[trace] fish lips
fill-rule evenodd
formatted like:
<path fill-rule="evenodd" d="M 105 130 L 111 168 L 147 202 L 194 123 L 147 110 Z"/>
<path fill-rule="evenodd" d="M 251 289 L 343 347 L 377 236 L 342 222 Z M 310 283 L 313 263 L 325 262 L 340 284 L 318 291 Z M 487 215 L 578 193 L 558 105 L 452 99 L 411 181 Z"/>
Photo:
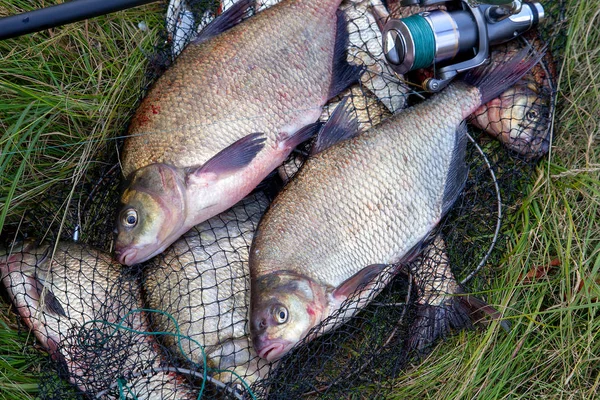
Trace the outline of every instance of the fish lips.
<path fill-rule="evenodd" d="M 120 264 L 127 265 L 131 265 L 134 263 L 142 262 L 137 260 L 138 252 L 136 248 L 132 247 L 126 247 L 122 249 L 115 249 L 114 254 L 116 259 Z"/>
<path fill-rule="evenodd" d="M 526 159 L 535 159 L 545 155 L 550 149 L 550 140 L 547 134 L 546 136 L 535 136 L 532 138 L 515 138 L 503 139 L 507 148 L 521 155 Z"/>
<path fill-rule="evenodd" d="M 137 244 L 121 245 L 117 242 L 115 246 L 114 254 L 114 258 L 121 264 L 129 266 L 142 263 L 164 252 L 174 241 L 190 229 L 184 226 L 182 229 L 174 231 L 176 232 L 168 236 L 159 243 L 163 244 L 159 247 L 154 248 L 150 246 L 138 246 Z"/>
<path fill-rule="evenodd" d="M 279 359 L 289 351 L 295 344 L 286 340 L 280 339 L 270 339 L 266 337 L 262 336 L 254 337 L 253 343 L 258 356 L 270 362 L 275 361 Z"/>

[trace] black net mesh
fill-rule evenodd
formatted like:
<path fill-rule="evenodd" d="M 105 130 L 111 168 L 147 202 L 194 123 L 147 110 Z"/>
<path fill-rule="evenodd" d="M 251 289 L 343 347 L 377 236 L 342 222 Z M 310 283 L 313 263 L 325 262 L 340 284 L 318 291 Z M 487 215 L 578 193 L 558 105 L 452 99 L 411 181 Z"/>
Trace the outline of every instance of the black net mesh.
<path fill-rule="evenodd" d="M 431 236 L 420 255 L 409 265 L 389 265 L 376 278 L 375 289 L 352 296 L 343 304 L 340 311 L 312 329 L 307 338 L 282 359 L 272 364 L 258 357 L 250 343 L 248 323 L 250 276 L 248 262 L 249 248 L 259 220 L 278 190 L 293 176 L 308 155 L 308 145 L 302 146 L 252 194 L 229 210 L 196 226 L 160 255 L 139 266 L 123 267 L 110 258 L 114 247 L 113 226 L 122 182 L 117 152 L 122 143 L 110 143 L 94 157 L 82 179 L 72 187 L 55 187 L 4 234 L 16 232 L 18 241 L 6 244 L 0 263 L 1 280 L 23 321 L 50 356 L 49 366 L 58 370 L 71 387 L 42 378 L 42 398 L 196 398 L 200 397 L 313 398 L 358 398 L 366 389 L 371 396 L 385 396 L 410 357 L 422 355 L 438 340 L 483 318 L 499 316 L 476 296 L 452 296 L 486 288 L 506 248 L 502 225 L 510 223 L 510 213 L 518 204 L 536 160 L 548 151 L 552 136 L 551 123 L 556 92 L 555 71 L 562 44 L 559 32 L 564 28 L 563 3 L 546 1 L 547 22 L 539 29 L 494 50 L 492 63 L 501 63 L 524 46 L 550 49 L 539 65 L 515 86 L 471 115 L 469 132 L 474 139 L 467 147 L 468 181 L 456 204 Z M 417 11 L 399 7 L 398 2 L 343 2 L 350 33 L 349 62 L 366 67 L 360 82 L 326 105 L 321 120 L 326 121 L 342 98 L 348 98 L 362 132 L 427 95 L 417 85 L 431 72 L 419 71 L 401 81 L 383 61 L 379 21 Z M 160 75 L 196 33 L 234 1 L 173 1 L 167 8 L 165 36 L 149 64 L 148 83 Z M 251 14 L 275 2 L 257 3 Z"/>

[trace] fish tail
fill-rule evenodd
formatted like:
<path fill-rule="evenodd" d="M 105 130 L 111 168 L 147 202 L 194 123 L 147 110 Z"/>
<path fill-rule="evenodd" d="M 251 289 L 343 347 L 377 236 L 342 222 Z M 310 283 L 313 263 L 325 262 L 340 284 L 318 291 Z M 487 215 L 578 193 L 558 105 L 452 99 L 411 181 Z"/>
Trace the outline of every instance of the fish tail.
<path fill-rule="evenodd" d="M 509 60 L 505 63 L 491 64 L 474 69 L 464 75 L 463 79 L 466 83 L 478 88 L 481 95 L 481 104 L 485 104 L 498 96 L 521 79 L 529 70 L 543 58 L 546 50 L 545 48 L 539 51 L 531 48 L 524 48 Z"/>
<path fill-rule="evenodd" d="M 416 351 L 418 355 L 426 355 L 431 349 L 433 344 L 439 339 L 443 339 L 449 336 L 452 330 L 471 329 L 473 325 L 469 317 L 468 308 L 455 298 L 451 297 L 439 305 L 425 304 L 417 304 L 416 309 L 416 316 L 413 322 L 409 328 L 407 343 L 408 351 Z"/>
<path fill-rule="evenodd" d="M 466 294 L 459 288 L 459 296 L 451 295 L 438 305 L 423 303 L 416 306 L 416 317 L 409 329 L 407 344 L 408 351 L 416 351 L 418 355 L 425 355 L 432 349 L 432 345 L 439 339 L 443 339 L 449 336 L 452 331 L 456 332 L 463 329 L 472 329 L 475 323 L 481 321 L 485 314 L 495 320 L 500 320 L 501 316 L 500 312 L 485 302 L 473 296 Z M 500 321 L 500 325 L 507 331 L 510 331 L 510 325 L 505 321 Z"/>
<path fill-rule="evenodd" d="M 358 82 L 364 70 L 364 66 L 352 65 L 347 60 L 349 39 L 348 24 L 344 11 L 338 10 L 336 14 L 336 35 L 333 58 L 332 81 L 329 88 L 328 99 L 332 99 L 354 83 Z"/>
<path fill-rule="evenodd" d="M 502 314 L 497 310 L 493 307 L 484 301 L 476 297 L 471 295 L 466 294 L 457 298 L 470 312 L 471 318 L 474 318 L 476 322 L 480 321 L 487 317 L 499 321 L 500 325 L 506 332 L 510 332 L 511 328 L 509 322 L 502 320 Z"/>

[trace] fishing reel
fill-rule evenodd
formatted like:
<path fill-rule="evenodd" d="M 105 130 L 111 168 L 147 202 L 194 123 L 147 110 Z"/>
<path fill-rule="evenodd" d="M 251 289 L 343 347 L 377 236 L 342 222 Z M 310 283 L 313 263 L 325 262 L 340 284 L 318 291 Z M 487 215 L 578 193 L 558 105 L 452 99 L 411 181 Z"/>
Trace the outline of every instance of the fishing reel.
<path fill-rule="evenodd" d="M 388 20 L 383 29 L 383 46 L 386 59 L 391 68 L 400 75 L 410 71 L 435 65 L 434 77 L 426 80 L 423 84 L 424 89 L 431 92 L 441 91 L 457 74 L 481 65 L 490 57 L 490 46 L 509 41 L 537 25 L 544 19 L 544 10 L 541 4 L 537 2 L 508 1 L 504 0 L 488 1 L 484 4 L 468 0 L 445 1 L 441 0 L 403 0 L 400 5 L 405 6 L 413 5 L 428 6 L 445 3 L 447 11 L 437 10 L 416 14 L 406 18 Z"/>

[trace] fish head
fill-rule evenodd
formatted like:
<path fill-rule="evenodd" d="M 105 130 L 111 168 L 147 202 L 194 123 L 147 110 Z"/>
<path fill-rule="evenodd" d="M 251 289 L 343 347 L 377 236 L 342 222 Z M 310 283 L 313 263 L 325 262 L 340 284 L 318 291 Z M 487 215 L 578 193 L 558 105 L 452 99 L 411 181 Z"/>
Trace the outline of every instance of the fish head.
<path fill-rule="evenodd" d="M 130 183 L 121 196 L 122 206 L 117 217 L 117 238 L 115 246 L 116 260 L 122 264 L 131 265 L 145 261 L 162 252 L 183 233 L 186 214 L 186 197 L 185 184 L 180 170 L 165 164 L 152 164 L 135 171 Z"/>
<path fill-rule="evenodd" d="M 148 331 L 144 316 L 130 310 L 142 308 L 136 281 L 124 277 L 122 267 L 112 260 L 110 255 L 77 243 L 61 242 L 56 245 L 26 242 L 5 252 L 0 251 L 0 277 L 15 308 L 42 346 L 54 360 L 64 365 L 69 373 L 69 381 L 88 393 L 98 388 L 96 379 L 105 382 L 121 370 L 129 353 L 142 358 L 152 351 L 143 340 L 147 337 L 140 334 L 141 339 L 120 333 L 116 336 L 113 324 L 118 323 L 136 331 Z M 108 359 L 112 360 L 109 365 L 104 362 Z"/>
<path fill-rule="evenodd" d="M 307 336 L 308 332 L 322 320 L 325 314 L 326 304 L 326 289 L 310 279 L 294 273 L 281 271 L 262 276 L 251 283 L 250 327 L 254 348 L 260 357 L 272 362 L 280 358 L 292 349 L 296 344 Z"/>
<path fill-rule="evenodd" d="M 525 81 L 506 91 L 498 98 L 483 106 L 487 108 L 487 114 L 476 113 L 479 125 L 489 133 L 498 138 L 508 148 L 520 154 L 530 158 L 538 157 L 548 152 L 550 143 L 548 138 L 549 132 L 548 126 L 550 109 L 550 96 L 539 89 L 535 83 Z"/>
<path fill-rule="evenodd" d="M 27 326 L 32 330 L 43 347 L 49 351 L 53 356 L 57 355 L 57 349 L 60 342 L 60 336 L 57 326 L 58 319 L 66 315 L 62 304 L 46 286 L 46 281 L 52 279 L 49 275 L 52 247 L 47 244 L 38 245 L 34 240 L 28 240 L 12 246 L 10 249 L 0 250 L 0 279 L 20 316 Z"/>

